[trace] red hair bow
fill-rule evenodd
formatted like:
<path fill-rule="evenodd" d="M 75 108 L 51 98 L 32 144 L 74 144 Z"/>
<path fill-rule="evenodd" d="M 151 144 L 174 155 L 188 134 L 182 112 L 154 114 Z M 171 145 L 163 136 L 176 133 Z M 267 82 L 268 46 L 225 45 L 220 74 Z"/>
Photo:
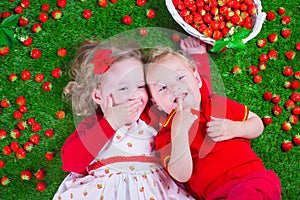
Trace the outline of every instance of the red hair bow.
<path fill-rule="evenodd" d="M 102 50 L 97 50 L 93 59 L 91 62 L 95 64 L 94 69 L 94 73 L 97 74 L 104 74 L 109 68 L 111 63 L 115 61 L 117 59 L 113 57 L 108 57 L 111 55 L 112 51 L 108 49 L 100 49 Z"/>

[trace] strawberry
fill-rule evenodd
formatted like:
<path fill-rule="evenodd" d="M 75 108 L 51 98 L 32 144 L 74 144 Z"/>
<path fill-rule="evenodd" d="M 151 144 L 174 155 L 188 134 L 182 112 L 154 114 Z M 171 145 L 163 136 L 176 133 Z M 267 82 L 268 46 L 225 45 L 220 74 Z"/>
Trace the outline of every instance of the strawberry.
<path fill-rule="evenodd" d="M 241 74 L 242 72 L 240 66 L 234 66 L 231 71 L 233 74 Z"/>
<path fill-rule="evenodd" d="M 213 34 L 213 29 L 209 27 L 208 27 L 203 31 L 203 35 L 205 35 L 207 37 L 211 37 Z"/>
<path fill-rule="evenodd" d="M 54 131 L 49 129 L 47 131 L 46 129 L 44 133 L 46 137 L 51 138 L 53 137 L 54 133 Z"/>
<path fill-rule="evenodd" d="M 287 79 L 284 83 L 284 87 L 288 89 L 289 88 L 291 87 L 291 82 L 288 80 Z"/>
<path fill-rule="evenodd" d="M 287 51 L 289 52 L 285 52 L 285 55 L 287 59 L 292 60 L 293 60 L 296 54 L 294 51 Z"/>
<path fill-rule="evenodd" d="M 16 152 L 20 147 L 19 148 L 19 143 L 16 141 L 14 141 L 10 143 L 10 147 L 12 151 Z"/>
<path fill-rule="evenodd" d="M 150 18 L 151 19 L 155 17 L 156 15 L 155 10 L 151 9 L 148 9 L 146 13 L 147 18 Z"/>
<path fill-rule="evenodd" d="M 84 10 L 82 14 L 83 18 L 88 19 L 90 19 L 92 16 L 92 11 L 88 9 L 87 9 L 85 10 Z"/>
<path fill-rule="evenodd" d="M 2 186 L 3 185 L 4 186 L 9 184 L 10 182 L 9 178 L 7 176 L 3 176 L 5 177 L 2 177 L 0 182 Z"/>
<path fill-rule="evenodd" d="M 5 162 L 4 161 L 0 159 L 0 169 L 4 168 L 5 164 Z"/>
<path fill-rule="evenodd" d="M 35 76 L 35 81 L 39 83 L 40 81 L 41 83 L 44 79 L 44 75 L 40 73 Z"/>
<path fill-rule="evenodd" d="M 258 65 L 259 70 L 262 71 L 266 70 L 267 65 L 263 62 L 260 62 Z"/>
<path fill-rule="evenodd" d="M 259 39 L 256 43 L 256 45 L 260 48 L 264 48 L 265 47 L 267 43 L 266 39 L 263 38 Z"/>
<path fill-rule="evenodd" d="M 47 4 L 43 4 L 41 7 L 41 10 L 47 12 L 50 10 L 50 5 L 46 3 Z"/>
<path fill-rule="evenodd" d="M 296 102 L 300 101 L 300 94 L 298 92 L 294 92 L 288 97 L 295 102 Z"/>
<path fill-rule="evenodd" d="M 248 12 L 251 16 L 255 15 L 257 13 L 257 9 L 256 5 L 252 4 L 254 5 L 249 5 L 247 10 Z"/>
<path fill-rule="evenodd" d="M 273 115 L 274 114 L 276 116 L 280 115 L 282 112 L 282 108 L 280 106 L 276 105 L 272 108 Z"/>
<path fill-rule="evenodd" d="M 289 116 L 289 121 L 292 125 L 297 124 L 299 120 L 298 116 L 292 114 L 292 115 Z"/>
<path fill-rule="evenodd" d="M 21 14 L 23 11 L 23 7 L 19 5 L 14 8 L 14 12 L 17 14 Z"/>
<path fill-rule="evenodd" d="M 262 120 L 265 126 L 267 126 L 271 124 L 272 122 L 272 118 L 269 116 L 264 116 Z"/>
<path fill-rule="evenodd" d="M 38 182 L 40 183 L 37 183 L 36 187 L 39 192 L 43 192 L 46 188 L 46 183 L 42 182 Z"/>
<path fill-rule="evenodd" d="M 131 16 L 127 15 L 123 16 L 122 20 L 123 24 L 128 25 L 130 25 L 132 23 L 132 19 Z"/>
<path fill-rule="evenodd" d="M 300 144 L 300 135 L 299 134 L 294 136 L 293 137 L 293 143 L 295 146 L 299 146 Z"/>
<path fill-rule="evenodd" d="M 290 110 L 295 107 L 295 105 L 294 101 L 293 101 L 289 99 L 289 100 L 286 101 L 284 105 L 284 107 L 288 110 Z"/>
<path fill-rule="evenodd" d="M 266 62 L 270 59 L 269 58 L 267 54 L 262 54 L 262 56 L 261 54 L 259 58 L 260 62 Z"/>
<path fill-rule="evenodd" d="M 25 170 L 21 172 L 20 175 L 21 179 L 24 180 L 28 181 L 29 180 L 32 178 L 32 174 L 31 171 L 27 170 Z"/>
<path fill-rule="evenodd" d="M 267 101 L 270 101 L 272 98 L 272 93 L 268 91 L 263 94 L 263 98 Z"/>
<path fill-rule="evenodd" d="M 44 179 L 45 175 L 45 171 L 42 169 L 38 169 L 38 170 L 34 175 L 37 180 L 41 180 Z"/>
<path fill-rule="evenodd" d="M 27 124 L 31 126 L 35 123 L 35 119 L 33 118 L 28 118 L 27 120 Z"/>
<path fill-rule="evenodd" d="M 297 90 L 300 86 L 300 84 L 298 80 L 295 80 L 291 82 L 291 88 L 295 90 Z"/>
<path fill-rule="evenodd" d="M 50 91 L 52 88 L 52 84 L 49 82 L 44 82 L 43 86 L 42 84 L 42 89 L 45 91 Z"/>
<path fill-rule="evenodd" d="M 51 75 L 55 78 L 60 78 L 60 77 L 62 73 L 61 69 L 60 68 L 56 68 L 52 70 Z"/>
<path fill-rule="evenodd" d="M 29 80 L 31 76 L 31 74 L 29 70 L 23 70 L 21 73 L 21 79 L 25 81 Z"/>
<path fill-rule="evenodd" d="M 285 8 L 281 7 L 280 6 L 277 10 L 277 13 L 281 16 L 285 14 L 286 10 Z"/>
<path fill-rule="evenodd" d="M 6 99 L 1 100 L 1 103 L 0 104 L 2 108 L 8 108 L 10 106 L 10 102 Z"/>
<path fill-rule="evenodd" d="M 21 2 L 21 6 L 24 8 L 28 8 L 30 5 L 30 1 L 28 0 L 22 0 Z"/>
<path fill-rule="evenodd" d="M 285 68 L 284 68 L 282 73 L 283 73 L 284 76 L 288 76 L 288 77 L 293 75 L 293 69 L 289 66 L 285 66 Z"/>
<path fill-rule="evenodd" d="M 21 106 L 25 105 L 26 101 L 26 100 L 24 96 L 20 96 L 16 98 L 16 103 L 20 106 Z"/>
<path fill-rule="evenodd" d="M 3 154 L 8 156 L 9 155 L 13 152 L 12 151 L 10 147 L 11 146 L 4 146 L 2 152 L 3 150 Z"/>
<path fill-rule="evenodd" d="M 21 37 L 20 40 L 23 44 L 25 46 L 31 46 L 33 41 L 31 37 L 29 36 L 24 36 L 26 37 Z"/>
<path fill-rule="evenodd" d="M 98 5 L 101 7 L 106 7 L 108 3 L 108 0 L 99 0 Z"/>
<path fill-rule="evenodd" d="M 271 102 L 275 104 L 279 104 L 281 100 L 281 99 L 280 95 L 275 94 L 275 95 L 272 96 L 271 101 Z"/>
<path fill-rule="evenodd" d="M 54 156 L 54 152 L 46 152 L 45 154 L 45 158 L 50 161 L 53 160 Z"/>
<path fill-rule="evenodd" d="M 38 18 L 41 23 L 44 23 L 48 21 L 49 17 L 47 13 L 43 13 L 39 14 Z"/>
<path fill-rule="evenodd" d="M 288 38 L 291 34 L 291 30 L 288 28 L 284 28 L 281 30 L 281 34 L 283 38 Z"/>
<path fill-rule="evenodd" d="M 136 0 L 136 5 L 139 6 L 144 6 L 145 5 L 147 1 L 145 0 Z"/>
<path fill-rule="evenodd" d="M 118 2 L 118 0 L 110 0 L 112 4 L 114 4 Z"/>
<path fill-rule="evenodd" d="M 10 136 L 15 139 L 19 138 L 20 136 L 20 131 L 18 129 L 14 129 L 10 132 Z"/>
<path fill-rule="evenodd" d="M 6 11 L 2 13 L 2 18 L 4 19 L 10 17 L 12 14 L 10 12 Z"/>
<path fill-rule="evenodd" d="M 295 106 L 292 110 L 292 114 L 296 115 L 300 115 L 300 106 Z"/>
<path fill-rule="evenodd" d="M 67 3 L 67 0 L 58 0 L 57 2 L 57 6 L 61 8 L 62 8 L 66 7 Z"/>
<path fill-rule="evenodd" d="M 40 24 L 33 24 L 31 28 L 32 32 L 37 33 L 41 31 L 42 29 L 42 25 Z"/>
<path fill-rule="evenodd" d="M 294 77 L 299 80 L 300 80 L 300 71 L 298 71 L 294 73 Z"/>
<path fill-rule="evenodd" d="M 40 124 L 38 123 L 34 123 L 32 126 L 32 130 L 33 132 L 37 132 L 41 130 L 42 128 Z"/>
<path fill-rule="evenodd" d="M 281 22 L 284 24 L 290 24 L 291 20 L 291 17 L 289 16 L 284 16 L 281 18 Z"/>
<path fill-rule="evenodd" d="M 140 36 L 144 36 L 143 37 L 147 35 L 147 29 L 145 28 L 140 28 L 138 32 Z"/>
<path fill-rule="evenodd" d="M 181 39 L 180 35 L 176 34 L 177 33 L 173 33 L 172 36 L 172 41 L 176 43 L 180 41 Z"/>
<path fill-rule="evenodd" d="M 253 82 L 257 84 L 261 82 L 262 80 L 262 76 L 257 74 L 257 76 L 256 74 L 253 78 Z"/>
<path fill-rule="evenodd" d="M 248 70 L 249 74 L 255 75 L 258 74 L 259 71 L 257 67 L 255 66 L 249 66 Z"/>
<path fill-rule="evenodd" d="M 23 105 L 19 107 L 19 111 L 22 113 L 26 113 L 28 110 L 27 106 Z"/>
<path fill-rule="evenodd" d="M 53 10 L 51 14 L 51 17 L 56 20 L 60 19 L 62 16 L 62 11 L 60 10 Z"/>
<path fill-rule="evenodd" d="M 298 51 L 300 51 L 300 42 L 299 42 L 295 45 L 295 49 Z"/>
<path fill-rule="evenodd" d="M 268 56 L 270 60 L 276 60 L 278 57 L 278 53 L 275 49 L 271 49 L 268 53 Z"/>
<path fill-rule="evenodd" d="M 21 112 L 18 110 L 14 112 L 14 119 L 21 119 L 22 117 L 22 112 Z"/>
<path fill-rule="evenodd" d="M 60 57 L 65 57 L 67 53 L 67 50 L 64 48 L 59 48 L 57 51 L 57 55 Z"/>
<path fill-rule="evenodd" d="M 56 117 L 59 119 L 63 119 L 65 116 L 65 112 L 63 111 L 57 111 L 56 113 Z"/>
<path fill-rule="evenodd" d="M 23 148 L 28 152 L 32 151 L 34 144 L 30 141 L 28 141 L 24 143 Z"/>
<path fill-rule="evenodd" d="M 293 146 L 292 142 L 287 140 L 284 140 L 281 145 L 282 150 L 285 152 L 287 152 L 291 150 Z"/>
<path fill-rule="evenodd" d="M 27 26 L 29 24 L 29 20 L 23 16 L 22 15 L 19 19 L 18 24 L 21 26 Z"/>
<path fill-rule="evenodd" d="M 278 39 L 278 35 L 275 33 L 273 33 L 268 36 L 268 41 L 272 43 L 276 42 Z"/>
<path fill-rule="evenodd" d="M 268 11 L 266 17 L 267 20 L 271 21 L 275 19 L 276 18 L 276 14 L 272 11 Z"/>
<path fill-rule="evenodd" d="M 17 124 L 19 130 L 25 130 L 27 128 L 27 124 L 26 121 L 22 121 L 18 122 L 18 126 Z"/>
<path fill-rule="evenodd" d="M 2 139 L 6 138 L 7 134 L 7 131 L 3 129 L 0 129 L 0 140 L 4 140 Z"/>
<path fill-rule="evenodd" d="M 39 49 L 36 48 L 32 49 L 31 53 L 30 54 L 30 55 L 33 59 L 37 59 L 37 58 L 41 57 L 42 53 Z"/>
<path fill-rule="evenodd" d="M 0 50 L 0 55 L 3 55 L 4 56 L 8 54 L 10 50 L 11 49 L 7 46 L 3 46 L 5 47 L 1 47 Z"/>
<path fill-rule="evenodd" d="M 40 137 L 36 134 L 35 134 L 31 136 L 30 139 L 31 142 L 36 145 L 39 144 L 40 140 Z"/>

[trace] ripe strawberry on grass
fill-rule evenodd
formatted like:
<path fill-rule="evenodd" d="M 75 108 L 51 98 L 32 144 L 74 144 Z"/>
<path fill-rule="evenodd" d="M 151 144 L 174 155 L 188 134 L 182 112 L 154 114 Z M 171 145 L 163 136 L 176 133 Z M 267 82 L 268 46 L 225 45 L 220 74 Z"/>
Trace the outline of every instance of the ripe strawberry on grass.
<path fill-rule="evenodd" d="M 17 14 L 21 14 L 23 11 L 23 7 L 19 5 L 14 8 L 14 12 Z"/>
<path fill-rule="evenodd" d="M 20 106 L 21 106 L 25 105 L 26 101 L 26 98 L 24 96 L 20 96 L 16 98 L 16 103 Z"/>
<path fill-rule="evenodd" d="M 30 152 L 33 150 L 34 144 L 30 141 L 28 141 L 24 143 L 23 147 L 25 151 Z"/>
<path fill-rule="evenodd" d="M 29 181 L 32 177 L 32 172 L 28 170 L 23 170 L 20 174 L 20 178 L 23 180 Z"/>
<path fill-rule="evenodd" d="M 36 145 L 39 144 L 40 140 L 40 138 L 38 134 L 34 134 L 30 137 L 30 141 L 34 144 Z"/>
<path fill-rule="evenodd" d="M 289 99 L 289 100 L 286 101 L 284 105 L 284 107 L 288 110 L 290 110 L 294 108 L 295 106 L 295 102 Z"/>
<path fill-rule="evenodd" d="M 285 52 L 285 57 L 290 60 L 293 60 L 296 54 L 294 51 L 287 51 L 289 52 Z"/>
<path fill-rule="evenodd" d="M 300 80 L 300 71 L 298 71 L 294 73 L 294 77 L 299 80 Z"/>
<path fill-rule="evenodd" d="M 26 157 L 26 152 L 23 148 L 19 148 L 16 152 L 16 156 L 18 159 L 22 159 Z"/>
<path fill-rule="evenodd" d="M 293 147 L 293 146 L 292 142 L 288 140 L 284 140 L 281 145 L 282 150 L 285 152 L 286 152 L 290 151 Z"/>
<path fill-rule="evenodd" d="M 290 37 L 291 33 L 291 30 L 288 28 L 284 28 L 281 30 L 281 34 L 283 38 L 287 38 Z"/>
<path fill-rule="evenodd" d="M 43 180 L 45 176 L 45 171 L 42 169 L 38 169 L 38 170 L 34 175 L 37 180 Z"/>
<path fill-rule="evenodd" d="M 10 132 L 10 136 L 15 139 L 19 138 L 20 136 L 20 131 L 18 129 L 14 129 Z"/>
<path fill-rule="evenodd" d="M 50 5 L 46 3 L 41 6 L 41 10 L 47 12 L 50 10 Z"/>
<path fill-rule="evenodd" d="M 275 49 L 271 49 L 268 53 L 268 56 L 270 60 L 276 60 L 278 57 L 278 53 Z"/>
<path fill-rule="evenodd" d="M 262 71 L 266 70 L 267 66 L 266 63 L 262 62 L 261 61 L 258 65 L 259 70 Z"/>
<path fill-rule="evenodd" d="M 2 99 L 0 104 L 2 108 L 8 108 L 10 106 L 10 102 L 6 99 Z"/>
<path fill-rule="evenodd" d="M 51 14 L 51 17 L 56 20 L 60 19 L 62 16 L 62 11 L 57 9 L 55 10 L 53 10 Z"/>
<path fill-rule="evenodd" d="M 62 8 L 66 7 L 67 3 L 67 0 L 58 0 L 57 2 L 57 6 L 61 8 Z"/>
<path fill-rule="evenodd" d="M 30 54 L 30 55 L 33 59 L 37 59 L 41 57 L 42 55 L 42 54 L 41 50 L 40 50 L 36 48 L 32 49 L 32 50 Z"/>
<path fill-rule="evenodd" d="M 108 0 L 99 0 L 98 5 L 101 7 L 106 7 L 108 3 Z"/>
<path fill-rule="evenodd" d="M 63 111 L 57 111 L 56 113 L 56 117 L 59 119 L 63 119 L 65 116 L 65 112 Z"/>
<path fill-rule="evenodd" d="M 4 146 L 2 150 L 3 154 L 7 156 L 11 154 L 12 152 L 11 148 L 9 147 L 11 146 L 6 145 L 8 146 Z"/>
<path fill-rule="evenodd" d="M 291 87 L 291 82 L 288 80 L 286 80 L 283 85 L 284 87 L 288 89 L 289 88 Z"/>
<path fill-rule="evenodd" d="M 51 71 L 51 75 L 55 78 L 60 78 L 61 74 L 62 74 L 62 72 L 61 68 L 55 68 Z"/>
<path fill-rule="evenodd" d="M 153 9 L 148 9 L 146 13 L 147 18 L 150 18 L 151 19 L 155 17 L 156 15 L 155 10 Z"/>
<path fill-rule="evenodd" d="M 0 169 L 4 168 L 5 164 L 5 161 L 4 161 L 0 159 Z"/>
<path fill-rule="evenodd" d="M 42 128 L 42 127 L 39 123 L 35 122 L 32 126 L 32 131 L 34 132 L 38 132 L 43 129 Z"/>
<path fill-rule="evenodd" d="M 259 70 L 257 67 L 252 65 L 253 66 L 249 66 L 248 70 L 249 74 L 255 75 L 258 74 Z"/>
<path fill-rule="evenodd" d="M 88 19 L 90 19 L 92 16 L 92 11 L 88 9 L 87 9 L 85 10 L 84 10 L 82 14 L 83 18 Z"/>
<path fill-rule="evenodd" d="M 46 129 L 44 133 L 46 137 L 51 138 L 54 136 L 54 131 L 50 129 L 47 130 Z"/>
<path fill-rule="evenodd" d="M 271 100 L 273 96 L 271 92 L 267 91 L 263 94 L 263 96 L 264 100 L 269 101 Z"/>
<path fill-rule="evenodd" d="M 291 83 L 291 88 L 295 90 L 297 90 L 300 86 L 300 82 L 297 80 L 293 80 Z"/>
<path fill-rule="evenodd" d="M 278 35 L 275 33 L 273 33 L 268 36 L 268 41 L 272 43 L 276 42 L 278 39 Z"/>
<path fill-rule="evenodd" d="M 268 61 L 269 60 L 269 56 L 266 54 L 261 54 L 259 58 L 259 61 L 264 63 Z"/>
<path fill-rule="evenodd" d="M 51 91 L 52 87 L 52 83 L 48 82 L 44 82 L 42 86 L 42 89 L 45 91 Z"/>
<path fill-rule="evenodd" d="M 31 29 L 33 33 L 37 33 L 41 31 L 42 29 L 42 25 L 40 24 L 33 24 L 31 28 Z"/>
<path fill-rule="evenodd" d="M 293 137 L 293 143 L 295 146 L 299 146 L 300 144 L 300 135 L 299 134 L 294 136 Z"/>
<path fill-rule="evenodd" d="M 23 43 L 24 46 L 31 46 L 33 41 L 33 39 L 29 36 L 25 36 L 23 38 L 22 36 L 19 40 Z"/>
<path fill-rule="evenodd" d="M 30 1 L 28 0 L 22 0 L 21 2 L 21 6 L 24 8 L 28 8 L 30 5 Z"/>
<path fill-rule="evenodd" d="M 36 187 L 39 192 L 43 192 L 46 188 L 46 183 L 44 182 L 41 182 L 37 183 Z"/>
<path fill-rule="evenodd" d="M 3 46 L 5 47 L 1 47 L 0 50 L 0 55 L 4 56 L 8 54 L 10 50 L 11 49 L 7 46 Z"/>
<path fill-rule="evenodd" d="M 268 116 L 264 116 L 262 120 L 265 126 L 267 126 L 271 124 L 272 122 L 272 117 Z"/>
<path fill-rule="evenodd" d="M 39 83 L 43 81 L 45 76 L 43 75 L 45 74 L 40 73 L 35 76 L 35 81 Z"/>
<path fill-rule="evenodd" d="M 54 152 L 46 152 L 45 154 L 45 158 L 50 161 L 53 160 L 54 156 L 55 156 Z"/>
<path fill-rule="evenodd" d="M 17 126 L 19 130 L 25 130 L 27 128 L 27 124 L 26 121 L 22 121 L 18 122 Z"/>
<path fill-rule="evenodd" d="M 65 57 L 67 53 L 67 49 L 63 48 L 59 48 L 57 51 L 57 55 L 60 57 Z"/>
<path fill-rule="evenodd" d="M 31 126 L 35 123 L 35 118 L 32 117 L 27 119 L 27 124 Z"/>
<path fill-rule="evenodd" d="M 281 16 L 285 14 L 286 13 L 286 9 L 282 7 L 280 7 L 277 9 L 277 13 Z"/>
<path fill-rule="evenodd" d="M 300 93 L 296 92 L 293 92 L 289 97 L 289 99 L 293 100 L 296 104 L 299 100 L 300 102 Z"/>
<path fill-rule="evenodd" d="M 291 17 L 289 16 L 284 16 L 281 18 L 281 22 L 284 24 L 290 24 L 291 20 Z"/>
<path fill-rule="evenodd" d="M 282 108 L 278 105 L 274 105 L 276 106 L 273 106 L 272 111 L 275 116 L 279 116 L 282 112 Z"/>
<path fill-rule="evenodd" d="M 136 5 L 139 6 L 144 6 L 145 5 L 147 1 L 145 0 L 136 0 Z"/>
<path fill-rule="evenodd" d="M 9 184 L 10 182 L 9 178 L 7 176 L 3 176 L 5 177 L 2 177 L 0 182 L 1 184 L 1 185 L 5 186 Z"/>
<path fill-rule="evenodd" d="M 300 106 L 295 106 L 292 110 L 292 114 L 299 116 L 300 114 Z"/>
<path fill-rule="evenodd" d="M 7 131 L 4 129 L 0 129 L 0 140 L 4 140 L 2 139 L 6 138 L 7 134 Z"/>
<path fill-rule="evenodd" d="M 132 22 L 132 17 L 128 15 L 124 15 L 126 16 L 123 16 L 122 20 L 123 24 L 128 25 L 130 25 Z"/>
<path fill-rule="evenodd" d="M 276 18 L 276 14 L 272 11 L 268 11 L 266 17 L 267 20 L 271 21 L 275 19 Z"/>
<path fill-rule="evenodd" d="M 262 80 L 262 76 L 257 74 L 258 75 L 254 75 L 253 80 L 253 81 L 255 84 L 259 84 Z"/>
<path fill-rule="evenodd" d="M 264 48 L 265 47 L 267 43 L 266 39 L 263 38 L 259 39 L 256 43 L 257 47 L 262 48 Z"/>
<path fill-rule="evenodd" d="M 10 147 L 13 152 L 16 152 L 20 147 L 18 142 L 17 141 L 13 141 L 10 143 Z"/>
<path fill-rule="evenodd" d="M 298 51 L 300 51 L 300 42 L 299 42 L 295 45 L 295 49 Z"/>
<path fill-rule="evenodd" d="M 233 74 L 241 74 L 242 72 L 241 68 L 239 67 L 241 66 L 234 66 L 231 71 Z"/>
<path fill-rule="evenodd" d="M 19 18 L 18 24 L 21 26 L 27 26 L 29 23 L 29 21 L 26 17 L 22 16 Z"/>
<path fill-rule="evenodd" d="M 282 73 L 283 73 L 284 76 L 288 76 L 288 77 L 293 75 L 293 71 L 292 67 L 288 66 L 285 66 Z"/>
<path fill-rule="evenodd" d="M 292 115 L 289 116 L 289 120 L 288 121 L 293 125 L 297 124 L 299 120 L 298 116 L 292 114 Z"/>

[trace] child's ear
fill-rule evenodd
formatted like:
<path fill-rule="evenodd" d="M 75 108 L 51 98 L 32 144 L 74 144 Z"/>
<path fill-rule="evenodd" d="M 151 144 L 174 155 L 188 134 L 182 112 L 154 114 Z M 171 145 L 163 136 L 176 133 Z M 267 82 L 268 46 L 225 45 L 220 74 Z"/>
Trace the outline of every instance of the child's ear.
<path fill-rule="evenodd" d="M 193 73 L 195 77 L 198 84 L 198 87 L 201 88 L 202 86 L 202 81 L 200 76 L 197 70 L 195 68 L 193 72 Z"/>
<path fill-rule="evenodd" d="M 101 105 L 102 101 L 101 97 L 101 93 L 100 93 L 99 89 L 94 89 L 92 93 L 92 98 L 93 100 L 96 104 Z"/>

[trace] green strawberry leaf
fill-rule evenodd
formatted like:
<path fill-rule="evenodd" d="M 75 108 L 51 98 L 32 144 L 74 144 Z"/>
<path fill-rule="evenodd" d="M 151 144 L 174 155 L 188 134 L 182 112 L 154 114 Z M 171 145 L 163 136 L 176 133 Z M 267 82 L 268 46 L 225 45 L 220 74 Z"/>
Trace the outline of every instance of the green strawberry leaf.
<path fill-rule="evenodd" d="M 218 52 L 222 50 L 226 45 L 229 45 L 227 44 L 231 41 L 226 40 L 226 41 L 223 39 L 215 41 L 213 48 L 209 51 L 214 52 Z"/>
<path fill-rule="evenodd" d="M 17 40 L 14 36 L 14 31 L 4 27 L 0 27 L 0 47 L 3 46 L 7 46 L 11 47 L 13 44 L 17 42 Z"/>
<path fill-rule="evenodd" d="M 243 49 L 246 47 L 244 43 L 243 44 L 242 40 L 237 40 L 233 41 L 228 44 L 228 48 L 232 48 Z"/>
<path fill-rule="evenodd" d="M 240 30 L 232 35 L 232 39 L 235 40 L 240 40 L 245 38 L 249 36 L 251 32 L 251 30 L 245 28 L 241 28 Z"/>
<path fill-rule="evenodd" d="M 10 28 L 17 25 L 18 21 L 20 17 L 20 15 L 13 15 L 9 17 L 4 19 L 0 25 L 0 27 L 5 27 Z"/>

